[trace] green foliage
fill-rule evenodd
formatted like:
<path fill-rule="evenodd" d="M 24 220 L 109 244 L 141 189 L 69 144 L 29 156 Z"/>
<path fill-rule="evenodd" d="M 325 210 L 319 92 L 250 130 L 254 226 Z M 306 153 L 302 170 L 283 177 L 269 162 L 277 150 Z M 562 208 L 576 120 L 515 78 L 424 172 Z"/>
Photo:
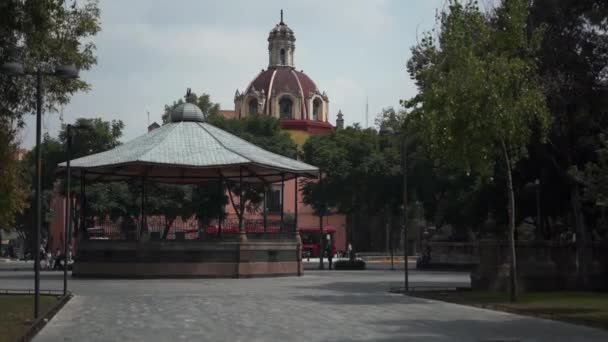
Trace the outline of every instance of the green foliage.
<path fill-rule="evenodd" d="M 408 65 L 411 76 L 418 82 L 420 93 L 405 104 L 417 119 L 418 128 L 426 139 L 429 151 L 448 164 L 468 172 L 475 171 L 487 178 L 493 174 L 495 160 L 503 155 L 502 144 L 506 145 L 510 160 L 514 163 L 527 155 L 527 147 L 534 126 L 544 133 L 551 122 L 545 103 L 544 95 L 535 76 L 536 66 L 533 59 L 529 57 L 538 47 L 535 31 L 529 39 L 526 25 L 527 9 L 523 0 L 506 0 L 489 21 L 472 1 L 464 5 L 452 1 L 448 10 L 440 16 L 440 35 L 437 40 L 428 32 L 418 47 L 414 48 L 414 58 Z"/>
<path fill-rule="evenodd" d="M 208 117 L 208 123 L 235 135 L 268 151 L 292 158 L 295 158 L 297 154 L 297 146 L 293 141 L 288 133 L 280 128 L 279 120 L 270 116 L 260 115 L 251 115 L 244 118 L 236 119 L 227 119 L 218 115 L 212 115 Z M 268 185 L 260 184 L 252 184 L 244 183 L 240 186 L 237 180 L 226 182 L 226 186 L 229 191 L 229 199 L 238 216 L 245 214 L 240 211 L 240 203 L 237 199 L 238 195 L 243 191 L 243 200 L 244 212 L 254 213 L 258 213 L 262 210 L 263 194 L 269 189 Z"/>
<path fill-rule="evenodd" d="M 105 121 L 100 118 L 88 119 L 80 118 L 75 121 L 74 126 L 81 126 L 86 122 L 92 125 L 92 129 L 75 129 L 71 131 L 72 137 L 72 148 L 71 156 L 73 159 L 108 150 L 114 148 L 120 144 L 119 140 L 122 136 L 122 131 L 124 127 L 124 123 L 120 120 Z M 67 144 L 67 126 L 64 125 L 59 134 L 59 139 L 62 144 Z"/>
<path fill-rule="evenodd" d="M 192 202 L 195 203 L 194 214 L 202 225 L 208 224 L 211 221 L 220 217 L 224 218 L 226 215 L 223 208 L 228 204 L 228 199 L 225 193 L 225 186 L 219 183 L 211 183 L 195 186 L 192 190 Z"/>
<path fill-rule="evenodd" d="M 515 220 L 515 197 L 512 173 L 517 162 L 528 155 L 528 147 L 535 129 L 541 140 L 545 137 L 551 121 L 544 94 L 537 76 L 537 65 L 533 57 L 538 51 L 542 30 L 536 30 L 528 24 L 528 5 L 526 0 L 504 0 L 491 15 L 483 16 L 474 0 L 464 4 L 451 0 L 448 11 L 443 11 L 439 19 L 439 36 L 437 40 L 428 32 L 418 47 L 414 48 L 414 58 L 408 65 L 410 75 L 418 81 L 419 93 L 414 99 L 406 102 L 411 111 L 431 153 L 449 165 L 488 178 L 494 174 L 496 161 L 502 159 L 507 180 L 509 222 L 511 299 L 517 300 L 516 261 L 514 242 Z"/>
<path fill-rule="evenodd" d="M 561 1 L 539 0 L 532 3 L 530 21 L 536 26 L 544 28 L 544 36 L 539 50 L 535 56 L 539 62 L 538 73 L 543 84 L 548 104 L 553 120 L 548 142 L 535 142 L 534 147 L 537 151 L 535 162 L 543 185 L 543 202 L 551 204 L 544 210 L 557 217 L 575 216 L 574 223 L 577 232 L 583 239 L 587 225 L 592 226 L 606 223 L 597 220 L 596 195 L 604 191 L 593 187 L 602 186 L 594 181 L 581 182 L 580 173 L 587 168 L 586 164 L 596 164 L 601 167 L 604 144 L 603 134 L 608 126 L 608 76 L 606 68 L 608 59 L 608 2 L 601 0 Z M 579 203 L 571 201 L 571 197 L 577 200 L 579 192 L 586 196 L 587 202 Z M 575 210 L 580 205 L 586 206 L 581 210 Z"/>
<path fill-rule="evenodd" d="M 596 234 L 595 239 L 603 239 L 608 238 L 608 222 L 606 216 L 606 207 L 608 207 L 608 142 L 605 136 L 601 135 L 604 142 L 603 147 L 597 150 L 597 160 L 587 164 L 583 172 L 576 173 L 575 177 L 580 178 L 584 182 L 585 186 L 583 195 L 583 199 L 592 206 L 593 212 L 597 217 L 598 224 L 596 230 Z"/>
<path fill-rule="evenodd" d="M 212 115 L 208 117 L 208 123 L 233 134 L 245 140 L 271 152 L 276 153 L 291 158 L 295 158 L 297 154 L 297 146 L 293 141 L 287 131 L 282 130 L 278 119 L 265 115 L 251 115 L 244 118 L 236 119 L 227 119 L 218 115 Z"/>
<path fill-rule="evenodd" d="M 346 127 L 345 129 L 337 130 L 326 136 L 311 136 L 302 147 L 302 160 L 318 167 L 324 172 L 324 178 L 320 183 L 314 182 L 306 182 L 303 188 L 304 196 L 304 202 L 311 205 L 316 209 L 322 206 L 336 207 L 340 212 L 347 214 L 356 212 L 369 213 L 382 209 L 386 205 L 387 197 L 387 191 L 395 191 L 394 183 L 395 179 L 391 179 L 391 171 L 395 169 L 388 161 L 395 162 L 396 158 L 388 156 L 389 149 L 381 149 L 379 136 L 375 130 L 356 127 Z"/>
<path fill-rule="evenodd" d="M 95 46 L 91 39 L 99 30 L 99 11 L 96 1 L 89 1 L 78 6 L 75 1 L 46 0 L 36 1 L 7 0 L 0 3 L 0 64 L 11 62 L 21 62 L 29 72 L 38 69 L 44 72 L 50 72 L 58 65 L 73 64 L 81 70 L 88 70 L 96 63 Z M 35 77 L 12 77 L 0 72 L 0 118 L 7 127 L 20 127 L 23 123 L 22 117 L 24 113 L 36 112 L 36 84 Z M 31 192 L 25 184 L 33 184 L 33 153 L 29 153 L 19 167 L 7 162 L 2 169 L 5 189 L 2 193 L 5 200 L 2 206 L 9 215 L 5 217 L 7 225 L 14 220 L 9 217 L 18 213 L 24 206 L 24 202 L 31 202 Z M 90 85 L 82 79 L 66 81 L 52 77 L 44 78 L 44 90 L 43 99 L 46 111 L 55 111 L 58 105 L 68 104 L 71 95 L 78 91 L 90 89 Z M 61 161 L 59 151 L 60 147 L 56 140 L 46 137 L 42 147 L 43 157 L 43 205 L 47 213 L 56 162 Z M 29 203 L 29 209 L 17 216 L 16 225 L 25 236 L 31 224 L 32 203 Z M 11 143 L 4 146 L 8 147 L 7 153 L 14 154 Z M 17 185 L 21 188 L 19 194 L 13 191 Z"/>
<path fill-rule="evenodd" d="M 164 216 L 166 224 L 162 238 L 166 239 L 173 222 L 178 218 L 185 220 L 196 217 L 200 225 L 205 226 L 211 221 L 225 216 L 223 209 L 227 202 L 224 187 L 217 183 L 207 183 L 199 185 L 180 185 L 153 183 L 147 184 L 147 193 L 146 210 L 148 214 Z"/>
<path fill-rule="evenodd" d="M 96 63 L 95 46 L 91 39 L 100 30 L 99 11 L 96 1 L 88 1 L 78 4 L 74 1 L 52 0 L 3 0 L 0 5 L 0 64 L 17 61 L 24 64 L 28 70 L 34 70 L 39 67 L 44 71 L 51 71 L 58 65 L 73 64 L 81 70 L 88 70 Z M 20 124 L 23 113 L 35 112 L 36 99 L 35 95 L 36 83 L 34 77 L 11 77 L 0 73 L 0 116 L 13 119 Z M 68 103 L 70 96 L 76 92 L 89 89 L 90 85 L 82 79 L 67 81 L 48 76 L 44 81 L 44 103 L 47 111 L 54 111 L 57 106 Z"/>
<path fill-rule="evenodd" d="M 598 150 L 597 153 L 598 157 L 596 162 L 587 164 L 583 174 L 578 176 L 583 177 L 587 184 L 586 191 L 586 195 L 587 199 L 600 206 L 608 206 L 608 145 L 604 145 L 604 147 Z"/>
<path fill-rule="evenodd" d="M 87 195 L 87 213 L 91 215 L 119 217 L 127 213 L 133 213 L 136 202 L 126 183 L 104 183 L 88 184 L 86 189 Z M 93 128 L 89 130 L 73 130 L 72 159 L 91 154 L 105 151 L 118 145 L 122 132 L 123 125 L 122 121 L 105 121 L 99 118 L 89 119 L 80 118 L 76 120 L 75 125 L 81 124 L 84 120 L 92 122 Z M 58 139 L 45 134 L 41 143 L 42 169 L 42 207 L 43 217 L 51 215 L 50 207 L 54 192 L 57 179 L 55 174 L 57 165 L 67 159 L 67 126 L 63 126 Z M 33 221 L 35 206 L 34 188 L 35 180 L 35 150 L 30 150 L 19 164 L 25 183 L 29 184 L 28 195 L 28 209 L 17 217 L 17 227 L 20 233 L 27 239 L 33 230 Z M 72 195 L 79 192 L 80 183 L 78 179 L 72 179 Z M 57 190 L 65 195 L 65 186 L 59 182 Z M 76 211 L 80 210 L 80 201 L 75 207 Z M 80 214 L 74 214 L 74 220 L 78 219 Z"/>
<path fill-rule="evenodd" d="M 14 138 L 14 132 L 7 123 L 0 123 L 0 195 L 0 225 L 0 229 L 6 229 L 11 228 L 15 221 L 15 217 L 23 211 L 27 205 L 26 199 L 27 195 L 24 182 L 20 176 L 17 158 L 17 145 Z"/>

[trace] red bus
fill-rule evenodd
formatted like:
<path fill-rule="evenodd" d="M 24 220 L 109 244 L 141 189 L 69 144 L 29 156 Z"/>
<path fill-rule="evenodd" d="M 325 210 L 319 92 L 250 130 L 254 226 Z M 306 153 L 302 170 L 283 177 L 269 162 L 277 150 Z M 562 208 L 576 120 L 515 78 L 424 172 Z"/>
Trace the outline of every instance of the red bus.
<path fill-rule="evenodd" d="M 321 238 L 321 233 L 320 228 L 298 228 L 301 237 L 302 243 L 302 257 L 319 257 L 319 250 Z M 330 226 L 324 227 L 323 231 L 325 238 L 325 246 L 327 246 L 327 243 L 331 243 L 331 247 L 332 255 L 336 255 L 335 237 L 336 229 Z"/>

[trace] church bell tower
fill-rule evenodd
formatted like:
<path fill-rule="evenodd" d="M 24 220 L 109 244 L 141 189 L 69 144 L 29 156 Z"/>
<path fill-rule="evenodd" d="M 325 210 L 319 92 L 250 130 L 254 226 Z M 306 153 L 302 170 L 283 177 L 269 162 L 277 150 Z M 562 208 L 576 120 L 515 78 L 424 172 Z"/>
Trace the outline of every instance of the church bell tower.
<path fill-rule="evenodd" d="M 281 20 L 270 33 L 268 38 L 269 60 L 269 68 L 280 67 L 288 67 L 295 68 L 294 64 L 295 38 L 294 32 L 283 22 L 283 12 L 281 9 Z"/>

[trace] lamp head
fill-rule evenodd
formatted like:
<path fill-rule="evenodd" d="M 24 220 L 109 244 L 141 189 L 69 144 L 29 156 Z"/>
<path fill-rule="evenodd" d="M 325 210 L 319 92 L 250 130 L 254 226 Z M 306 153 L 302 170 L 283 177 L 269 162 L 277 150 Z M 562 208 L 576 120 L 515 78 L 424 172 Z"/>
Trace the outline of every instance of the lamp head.
<path fill-rule="evenodd" d="M 75 79 L 79 77 L 79 71 L 76 67 L 75 65 L 71 64 L 69 65 L 63 65 L 56 67 L 54 75 L 55 76 L 59 78 L 66 79 Z"/>

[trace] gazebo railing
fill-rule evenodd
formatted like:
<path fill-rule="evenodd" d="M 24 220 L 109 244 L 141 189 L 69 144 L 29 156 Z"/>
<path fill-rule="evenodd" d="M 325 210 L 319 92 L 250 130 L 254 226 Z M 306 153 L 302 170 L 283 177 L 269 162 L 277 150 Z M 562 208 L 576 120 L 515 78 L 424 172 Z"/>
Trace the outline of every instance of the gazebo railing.
<path fill-rule="evenodd" d="M 89 240 L 105 240 L 138 241 L 142 235 L 142 231 L 147 231 L 150 240 L 179 241 L 192 240 L 205 241 L 231 240 L 240 233 L 238 220 L 230 219 L 222 221 L 220 230 L 217 221 L 212 222 L 205 227 L 200 227 L 196 219 L 183 220 L 178 218 L 169 223 L 163 216 L 148 216 L 145 221 L 145 230 L 142 230 L 142 221 L 138 216 L 111 219 L 107 218 L 97 218 L 90 220 L 87 226 L 87 235 Z M 282 227 L 280 220 L 268 220 L 264 223 L 264 219 L 245 219 L 244 226 L 247 236 L 253 240 L 270 240 L 275 241 L 295 238 L 295 225 L 290 222 L 283 222 Z"/>

